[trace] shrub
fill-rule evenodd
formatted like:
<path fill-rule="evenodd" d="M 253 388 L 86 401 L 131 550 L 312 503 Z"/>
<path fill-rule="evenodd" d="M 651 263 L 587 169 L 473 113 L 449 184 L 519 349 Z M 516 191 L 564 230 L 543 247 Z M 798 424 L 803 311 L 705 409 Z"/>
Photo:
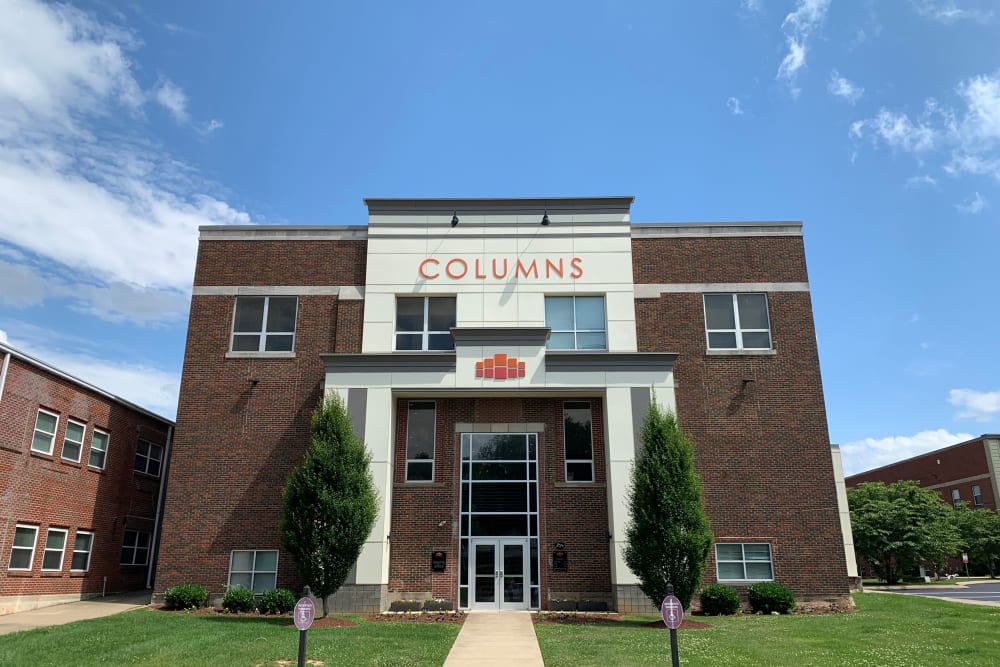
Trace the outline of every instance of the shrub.
<path fill-rule="evenodd" d="M 297 601 L 292 591 L 281 588 L 277 588 L 264 591 L 259 606 L 260 612 L 264 614 L 285 614 L 290 612 L 294 607 Z"/>
<path fill-rule="evenodd" d="M 203 606 L 206 602 L 208 597 L 208 593 L 204 586 L 197 584 L 187 584 L 168 588 L 165 593 L 165 604 L 168 609 L 196 609 Z"/>
<path fill-rule="evenodd" d="M 732 615 L 739 609 L 740 603 L 739 593 L 733 587 L 721 584 L 710 584 L 703 589 L 700 594 L 700 599 L 702 612 L 707 615 Z"/>
<path fill-rule="evenodd" d="M 760 582 L 750 586 L 748 590 L 748 600 L 753 611 L 763 613 L 777 612 L 782 614 L 790 612 L 795 606 L 794 596 L 790 590 L 781 584 L 770 582 Z"/>
<path fill-rule="evenodd" d="M 255 596 L 252 590 L 242 586 L 233 586 L 228 589 L 224 596 L 222 605 L 224 610 L 233 613 L 252 611 L 255 607 Z"/>

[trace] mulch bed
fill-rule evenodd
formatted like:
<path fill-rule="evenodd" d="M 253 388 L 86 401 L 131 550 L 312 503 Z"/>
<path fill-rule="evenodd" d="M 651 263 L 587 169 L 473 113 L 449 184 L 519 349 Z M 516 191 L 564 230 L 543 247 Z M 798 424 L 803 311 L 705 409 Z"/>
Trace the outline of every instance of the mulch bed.
<path fill-rule="evenodd" d="M 152 609 L 168 613 L 201 616 L 221 616 L 241 618 L 279 619 L 287 622 L 287 627 L 296 629 L 290 615 L 270 615 L 253 612 L 232 614 L 220 608 L 207 607 L 191 610 L 177 610 L 167 609 L 163 604 L 149 606 Z M 331 616 L 326 618 L 316 617 L 311 628 L 354 627 L 358 625 L 356 622 L 342 618 Z"/>
<path fill-rule="evenodd" d="M 545 625 L 591 625 L 623 622 L 627 618 L 617 614 L 596 614 L 547 612 L 541 616 L 537 614 L 533 615 L 534 623 Z M 711 628 L 714 626 L 703 622 L 686 619 L 682 622 L 680 630 L 698 630 Z M 642 627 L 654 629 L 668 629 L 662 620 L 644 623 Z"/>
<path fill-rule="evenodd" d="M 452 624 L 459 625 L 463 624 L 466 617 L 465 612 L 401 612 L 397 613 L 393 613 L 371 614 L 366 616 L 367 620 L 375 622 L 391 622 L 414 623 L 437 624 Z"/>

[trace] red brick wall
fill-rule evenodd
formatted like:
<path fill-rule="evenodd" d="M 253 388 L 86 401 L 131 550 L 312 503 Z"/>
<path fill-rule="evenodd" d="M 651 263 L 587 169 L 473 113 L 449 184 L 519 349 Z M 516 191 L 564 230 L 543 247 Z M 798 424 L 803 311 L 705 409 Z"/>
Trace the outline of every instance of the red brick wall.
<path fill-rule="evenodd" d="M 553 594 L 603 594 L 611 598 L 611 585 L 602 400 L 591 398 L 595 480 L 593 484 L 565 484 L 563 437 L 563 399 L 473 398 L 465 399 L 436 399 L 435 483 L 405 483 L 405 455 L 407 408 L 409 398 L 397 401 L 397 425 L 391 529 L 389 595 L 432 593 L 434 597 L 458 601 L 459 559 L 460 445 L 455 423 L 503 424 L 544 423 L 546 429 L 538 435 L 539 495 L 540 588 L 542 604 Z M 565 541 L 570 566 L 566 572 L 553 572 L 549 562 L 554 541 Z M 446 572 L 431 573 L 430 551 L 443 548 L 449 552 Z"/>
<path fill-rule="evenodd" d="M 12 357 L 0 407 L 0 596 L 99 593 L 107 576 L 107 592 L 141 589 L 146 586 L 147 566 L 119 566 L 123 533 L 127 529 L 153 533 L 160 479 L 132 471 L 138 437 L 165 447 L 170 424 L 139 413 L 28 363 Z M 28 572 L 7 570 L 16 523 L 39 527 L 32 570 Z M 39 407 L 60 415 L 51 456 L 29 450 Z M 68 529 L 62 569 L 58 572 L 40 571 L 48 528 Z M 61 458 L 62 445 L 69 417 L 87 426 L 79 464 Z M 89 570 L 85 573 L 70 572 L 76 530 L 92 531 L 94 538 Z M 87 466 L 94 427 L 111 435 L 103 471 Z"/>
<path fill-rule="evenodd" d="M 959 489 L 961 500 L 973 507 L 973 486 L 978 485 L 982 493 L 984 507 L 996 510 L 997 506 L 982 438 L 973 440 L 894 464 L 846 478 L 846 486 L 852 487 L 865 482 L 878 482 L 891 483 L 902 480 L 915 480 L 925 487 L 933 486 L 946 502 L 952 503 L 952 489 Z"/>
<path fill-rule="evenodd" d="M 772 544 L 775 579 L 803 595 L 842 595 L 847 593 L 847 576 L 836 502 L 834 477 L 810 297 L 807 292 L 779 292 L 767 294 L 774 355 L 707 355 L 703 303 L 701 293 L 666 293 L 655 299 L 636 299 L 637 334 L 640 351 L 678 352 L 674 373 L 679 423 L 694 439 L 696 468 L 702 477 L 706 507 L 717 541 L 766 541 Z M 636 283 L 797 282 L 806 280 L 802 240 L 797 237 L 752 238 L 632 239 Z M 706 581 L 715 581 L 714 552 L 706 571 Z"/>
<path fill-rule="evenodd" d="M 320 354 L 338 351 L 360 351 L 362 301 L 340 302 L 335 295 L 299 296 L 294 358 L 228 358 L 235 296 L 195 296 L 192 300 L 171 470 L 165 505 L 163 535 L 154 591 L 161 594 L 168 587 L 185 583 L 201 583 L 214 593 L 222 593 L 227 583 L 230 553 L 234 549 L 280 549 L 279 530 L 282 491 L 288 474 L 298 465 L 308 446 L 311 415 L 320 398 L 325 369 Z M 195 284 L 246 286 L 299 285 L 364 285 L 366 241 L 207 241 L 200 244 Z M 298 590 L 299 582 L 292 558 L 281 550 L 277 585 Z"/>

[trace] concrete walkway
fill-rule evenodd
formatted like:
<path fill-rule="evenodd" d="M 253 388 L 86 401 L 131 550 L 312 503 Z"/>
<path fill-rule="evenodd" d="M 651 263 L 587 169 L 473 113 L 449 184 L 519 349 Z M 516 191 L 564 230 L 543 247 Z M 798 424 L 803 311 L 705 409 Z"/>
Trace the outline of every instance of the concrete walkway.
<path fill-rule="evenodd" d="M 445 667 L 492 666 L 542 667 L 543 663 L 536 637 L 530 612 L 505 611 L 501 612 L 472 612 L 468 614 L 461 630 L 444 664 Z"/>
<path fill-rule="evenodd" d="M 10 614 L 0 615 L 0 635 L 38 628 L 64 624 L 79 621 L 108 616 L 149 605 L 150 591 L 139 591 L 86 600 L 73 602 Z"/>

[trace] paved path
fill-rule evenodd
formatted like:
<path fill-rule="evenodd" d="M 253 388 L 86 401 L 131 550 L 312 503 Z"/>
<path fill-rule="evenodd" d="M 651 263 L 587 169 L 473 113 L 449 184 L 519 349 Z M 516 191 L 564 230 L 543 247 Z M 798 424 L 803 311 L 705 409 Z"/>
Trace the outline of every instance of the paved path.
<path fill-rule="evenodd" d="M 872 587 L 867 590 L 874 592 L 886 592 L 900 594 L 915 595 L 966 603 L 1000 607 L 1000 583 L 993 582 L 987 583 L 963 583 L 952 586 L 922 586 Z"/>
<path fill-rule="evenodd" d="M 530 612 L 505 611 L 501 612 L 474 612 L 468 614 L 461 630 L 444 664 L 445 667 L 484 666 L 495 666 L 541 667 L 543 663 L 536 637 Z"/>
<path fill-rule="evenodd" d="M 82 601 L 78 601 L 10 614 L 0 615 L 0 635 L 43 627 L 66 624 L 71 622 L 108 616 L 145 606 L 149 603 L 150 595 L 149 591 L 141 591 Z"/>

